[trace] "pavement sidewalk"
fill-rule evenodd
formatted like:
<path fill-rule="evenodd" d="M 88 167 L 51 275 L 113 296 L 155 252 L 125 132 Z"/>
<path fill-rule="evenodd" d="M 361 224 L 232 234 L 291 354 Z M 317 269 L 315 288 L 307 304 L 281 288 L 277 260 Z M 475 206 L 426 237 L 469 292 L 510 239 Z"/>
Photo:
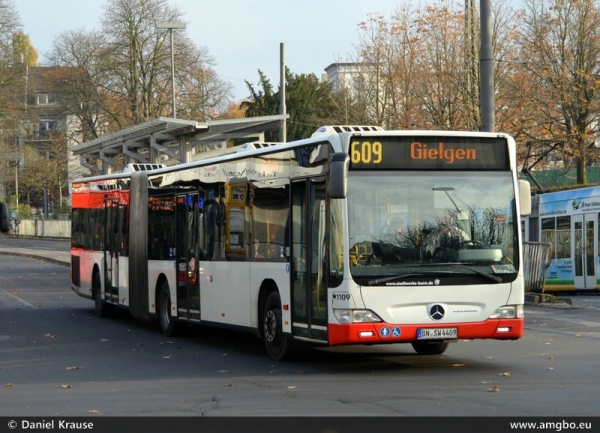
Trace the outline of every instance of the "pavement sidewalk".
<path fill-rule="evenodd" d="M 66 266 L 70 266 L 70 251 L 62 251 L 54 249 L 44 249 L 21 247 L 0 245 L 0 255 L 5 254 L 7 255 L 20 256 L 39 259 L 54 263 L 58 265 Z"/>

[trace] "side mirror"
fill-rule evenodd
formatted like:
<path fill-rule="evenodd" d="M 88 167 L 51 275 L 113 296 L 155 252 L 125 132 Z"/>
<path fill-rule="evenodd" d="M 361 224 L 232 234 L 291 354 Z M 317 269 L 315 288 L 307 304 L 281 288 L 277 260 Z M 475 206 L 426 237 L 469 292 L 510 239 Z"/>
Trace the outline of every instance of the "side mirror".
<path fill-rule="evenodd" d="M 531 214 L 531 188 L 530 183 L 524 180 L 519 180 L 518 183 L 519 188 L 519 192 L 520 214 L 523 216 L 527 216 Z"/>
<path fill-rule="evenodd" d="M 350 161 L 349 155 L 343 152 L 334 153 L 331 157 L 330 164 L 329 190 L 330 198 L 337 199 L 346 198 L 347 192 L 347 180 Z"/>

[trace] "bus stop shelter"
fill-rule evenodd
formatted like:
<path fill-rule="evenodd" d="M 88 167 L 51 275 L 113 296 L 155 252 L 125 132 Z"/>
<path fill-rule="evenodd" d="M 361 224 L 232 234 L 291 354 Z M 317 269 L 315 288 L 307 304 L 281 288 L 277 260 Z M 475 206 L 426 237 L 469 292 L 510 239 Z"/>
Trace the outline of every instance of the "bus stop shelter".
<path fill-rule="evenodd" d="M 247 139 L 251 141 L 264 141 L 264 132 L 279 128 L 282 122 L 289 118 L 289 114 L 202 122 L 180 119 L 160 117 L 84 143 L 71 147 L 70 150 L 74 156 L 79 157 L 80 165 L 90 170 L 93 176 L 121 171 L 128 163 L 147 164 L 160 164 L 171 165 L 189 162 L 199 153 L 226 147 L 226 139 Z"/>

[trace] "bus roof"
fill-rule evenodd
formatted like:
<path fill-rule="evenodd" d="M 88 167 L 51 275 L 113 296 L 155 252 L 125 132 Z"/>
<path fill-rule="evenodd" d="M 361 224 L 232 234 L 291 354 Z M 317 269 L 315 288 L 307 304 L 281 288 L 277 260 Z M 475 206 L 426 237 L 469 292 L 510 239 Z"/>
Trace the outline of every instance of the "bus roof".
<path fill-rule="evenodd" d="M 240 153 L 250 154 L 260 156 L 269 154 L 327 142 L 332 145 L 336 152 L 342 151 L 343 138 L 349 135 L 358 134 L 365 136 L 413 136 L 417 135 L 424 136 L 445 136 L 500 137 L 509 138 L 508 134 L 496 132 L 431 130 L 386 130 L 377 126 L 341 125 L 343 126 L 322 126 L 310 138 L 289 142 L 251 142 L 231 148 L 208 152 L 207 158 L 200 158 L 190 162 L 168 166 L 160 164 L 153 164 L 159 167 L 146 170 L 149 176 L 160 175 L 187 169 L 231 161 L 240 158 Z M 74 179 L 71 183 L 87 182 L 106 179 L 129 178 L 132 172 L 119 172 L 115 173 Z"/>

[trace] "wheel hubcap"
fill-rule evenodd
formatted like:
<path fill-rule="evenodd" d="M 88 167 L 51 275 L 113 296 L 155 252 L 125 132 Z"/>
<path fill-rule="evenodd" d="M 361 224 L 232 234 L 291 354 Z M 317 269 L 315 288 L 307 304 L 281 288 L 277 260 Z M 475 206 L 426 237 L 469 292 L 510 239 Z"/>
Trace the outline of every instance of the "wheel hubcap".
<path fill-rule="evenodd" d="M 276 316 L 274 310 L 267 311 L 265 318 L 264 329 L 265 338 L 270 344 L 274 341 L 277 334 L 277 323 Z"/>

